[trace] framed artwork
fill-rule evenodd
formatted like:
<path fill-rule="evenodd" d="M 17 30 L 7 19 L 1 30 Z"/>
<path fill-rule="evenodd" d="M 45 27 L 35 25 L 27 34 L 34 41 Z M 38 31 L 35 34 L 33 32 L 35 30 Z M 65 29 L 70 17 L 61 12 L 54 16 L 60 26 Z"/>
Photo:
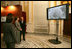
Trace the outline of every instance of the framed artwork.
<path fill-rule="evenodd" d="M 6 22 L 6 16 L 1 16 L 1 22 Z"/>

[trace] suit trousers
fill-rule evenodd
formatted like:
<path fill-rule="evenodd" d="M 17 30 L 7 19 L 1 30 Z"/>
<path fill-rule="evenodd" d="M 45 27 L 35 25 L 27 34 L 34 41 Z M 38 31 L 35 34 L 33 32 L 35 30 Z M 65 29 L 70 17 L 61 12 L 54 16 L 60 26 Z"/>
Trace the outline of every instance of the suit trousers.
<path fill-rule="evenodd" d="M 25 31 L 23 31 L 23 40 L 25 40 Z"/>
<path fill-rule="evenodd" d="M 25 40 L 25 31 L 21 31 L 20 34 L 20 42 L 21 40 L 21 33 L 23 33 L 23 40 Z"/>

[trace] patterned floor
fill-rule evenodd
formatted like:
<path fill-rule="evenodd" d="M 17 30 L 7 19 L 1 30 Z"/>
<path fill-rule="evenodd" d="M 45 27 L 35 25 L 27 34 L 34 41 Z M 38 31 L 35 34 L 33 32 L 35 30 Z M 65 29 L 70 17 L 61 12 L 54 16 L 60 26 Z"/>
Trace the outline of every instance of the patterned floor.
<path fill-rule="evenodd" d="M 71 48 L 71 40 L 64 37 L 63 39 L 63 37 L 59 37 L 59 40 L 63 43 L 59 44 L 56 44 L 58 45 L 53 44 L 48 41 L 50 39 L 55 39 L 55 36 L 54 35 L 50 35 L 38 34 L 26 34 L 26 41 L 23 41 L 22 39 L 21 44 L 18 45 L 16 44 L 15 48 Z M 2 45 L 2 44 L 1 43 L 1 45 Z"/>

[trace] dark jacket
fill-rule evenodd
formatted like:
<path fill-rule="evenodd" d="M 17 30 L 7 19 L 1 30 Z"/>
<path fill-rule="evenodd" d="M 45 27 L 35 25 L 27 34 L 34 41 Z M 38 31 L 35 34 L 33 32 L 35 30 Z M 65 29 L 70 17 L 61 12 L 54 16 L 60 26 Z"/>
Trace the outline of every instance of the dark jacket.
<path fill-rule="evenodd" d="M 20 21 L 20 24 L 23 31 L 25 31 L 25 27 L 26 23 L 24 20 L 23 23 Z"/>
<path fill-rule="evenodd" d="M 14 24 L 10 23 L 4 23 L 3 26 L 3 40 L 8 43 L 12 43 L 10 42 L 15 43 L 17 41 L 16 38 L 16 32 L 17 32 L 15 27 Z"/>

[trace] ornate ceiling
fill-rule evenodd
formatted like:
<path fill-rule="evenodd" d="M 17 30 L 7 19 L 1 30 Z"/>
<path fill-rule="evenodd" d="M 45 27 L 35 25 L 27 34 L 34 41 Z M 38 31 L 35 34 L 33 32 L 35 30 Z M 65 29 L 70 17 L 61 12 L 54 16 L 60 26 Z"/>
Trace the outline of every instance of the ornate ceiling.
<path fill-rule="evenodd" d="M 1 6 L 13 5 L 20 5 L 20 1 L 1 1 Z"/>
<path fill-rule="evenodd" d="M 64 4 L 69 3 L 70 4 L 69 8 L 70 6 L 71 8 L 71 1 L 61 1 L 61 4 Z"/>

